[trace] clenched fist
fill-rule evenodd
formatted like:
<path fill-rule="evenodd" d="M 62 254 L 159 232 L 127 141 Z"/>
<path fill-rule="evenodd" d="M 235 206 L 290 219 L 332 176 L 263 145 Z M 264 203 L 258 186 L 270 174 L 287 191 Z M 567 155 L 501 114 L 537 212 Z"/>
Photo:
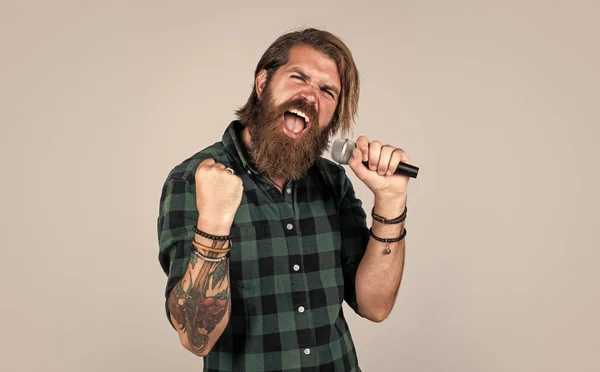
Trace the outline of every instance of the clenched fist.
<path fill-rule="evenodd" d="M 195 173 L 196 193 L 196 203 L 199 214 L 199 219 L 205 222 L 205 225 L 228 229 L 231 225 L 242 198 L 243 190 L 243 184 L 241 178 L 233 174 L 223 164 L 217 163 L 212 159 L 206 159 L 199 164 Z"/>

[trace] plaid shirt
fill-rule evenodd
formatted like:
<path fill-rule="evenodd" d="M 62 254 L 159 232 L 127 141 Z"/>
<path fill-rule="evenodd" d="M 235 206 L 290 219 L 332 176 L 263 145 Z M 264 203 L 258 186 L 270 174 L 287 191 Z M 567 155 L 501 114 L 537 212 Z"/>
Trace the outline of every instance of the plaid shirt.
<path fill-rule="evenodd" d="M 343 313 L 342 304 L 344 300 L 358 313 L 355 289 L 355 276 L 369 239 L 365 213 L 342 166 L 319 157 L 303 178 L 285 185 L 283 193 L 254 169 L 240 140 L 241 122 L 235 121 L 229 125 L 221 141 L 199 152 L 175 167 L 169 174 L 162 189 L 158 221 L 159 261 L 167 276 L 166 297 L 184 274 L 188 265 L 198 214 L 195 201 L 194 174 L 199 163 L 209 157 L 233 169 L 242 178 L 244 189 L 243 196 L 232 225 L 233 245 L 229 262 L 230 271 L 231 311 L 229 322 L 222 335 L 204 360 L 204 371 L 344 371 L 360 371 L 354 345 Z"/>

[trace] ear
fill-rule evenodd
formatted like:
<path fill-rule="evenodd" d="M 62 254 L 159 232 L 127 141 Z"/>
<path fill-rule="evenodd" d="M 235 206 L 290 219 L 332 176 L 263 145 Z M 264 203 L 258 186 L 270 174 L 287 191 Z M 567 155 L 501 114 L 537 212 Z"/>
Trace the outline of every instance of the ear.
<path fill-rule="evenodd" d="M 257 94 L 258 98 L 261 99 L 262 93 L 265 87 L 267 80 L 267 70 L 263 69 L 257 75 L 255 79 L 255 87 Z"/>

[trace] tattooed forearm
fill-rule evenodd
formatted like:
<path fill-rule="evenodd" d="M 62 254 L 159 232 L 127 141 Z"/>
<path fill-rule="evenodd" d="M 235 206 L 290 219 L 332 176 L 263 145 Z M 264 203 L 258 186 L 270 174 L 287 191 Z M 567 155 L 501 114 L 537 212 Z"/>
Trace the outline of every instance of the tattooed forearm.
<path fill-rule="evenodd" d="M 206 350 L 212 338 L 214 343 L 221 333 L 227 323 L 230 305 L 229 269 L 228 260 L 217 262 L 209 262 L 198 258 L 192 253 L 186 275 L 174 288 L 169 297 L 169 309 L 179 331 L 186 335 L 191 351 L 199 355 Z M 203 252 L 203 256 L 216 257 L 218 253 Z M 223 320 L 227 314 L 227 320 Z M 215 332 L 216 327 L 220 329 Z"/>
<path fill-rule="evenodd" d="M 198 257 L 196 255 L 192 254 L 190 257 L 190 264 L 192 269 L 193 269 L 198 261 Z"/>

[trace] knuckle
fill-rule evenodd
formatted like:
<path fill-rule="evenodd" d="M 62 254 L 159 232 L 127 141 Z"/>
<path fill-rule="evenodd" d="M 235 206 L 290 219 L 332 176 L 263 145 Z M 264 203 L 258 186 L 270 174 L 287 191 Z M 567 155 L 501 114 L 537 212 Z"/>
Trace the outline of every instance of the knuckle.
<path fill-rule="evenodd" d="M 206 158 L 198 165 L 200 166 L 204 166 L 213 165 L 211 164 L 215 163 L 214 159 L 210 158 Z"/>

